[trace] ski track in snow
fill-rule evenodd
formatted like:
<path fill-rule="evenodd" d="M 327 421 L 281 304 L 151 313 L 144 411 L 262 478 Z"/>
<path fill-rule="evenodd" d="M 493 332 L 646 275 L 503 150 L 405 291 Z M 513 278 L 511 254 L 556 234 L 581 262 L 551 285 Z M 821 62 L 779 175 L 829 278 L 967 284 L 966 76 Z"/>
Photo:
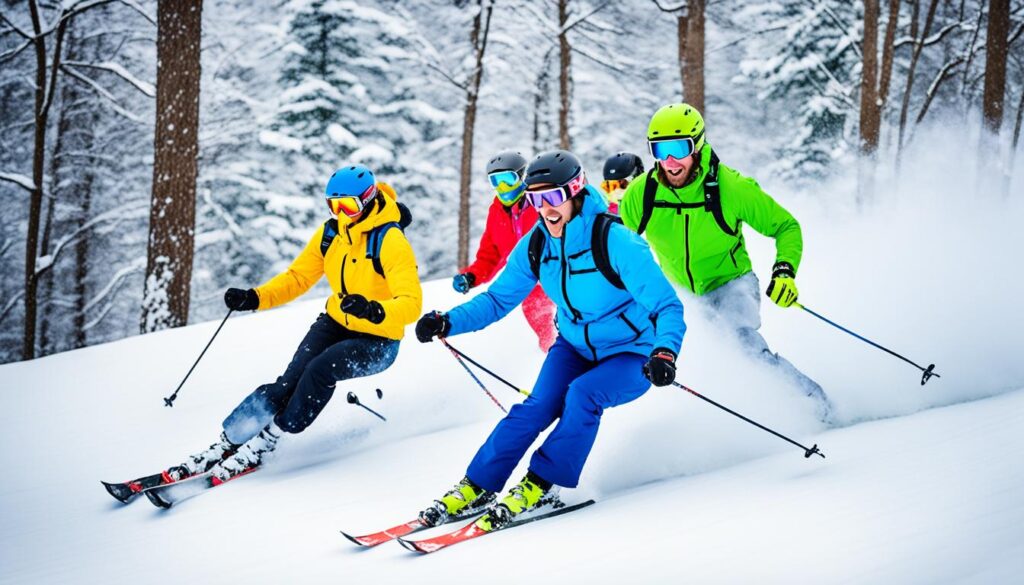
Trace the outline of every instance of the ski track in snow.
<path fill-rule="evenodd" d="M 379 376 L 339 384 L 336 397 L 307 433 L 285 437 L 266 469 L 163 512 L 142 499 L 124 507 L 105 494 L 98 480 L 121 481 L 176 464 L 215 439 L 222 419 L 251 389 L 276 377 L 323 304 L 318 297 L 266 313 L 232 317 L 170 410 L 162 405 L 218 324 L 214 321 L 0 367 L 0 467 L 8 475 L 0 490 L 0 583 L 177 582 L 194 575 L 221 582 L 458 581 L 485 574 L 490 582 L 657 582 L 686 578 L 694 582 L 997 583 L 1016 581 L 1024 567 L 1024 389 L 1024 319 L 1015 299 L 1024 286 L 1019 269 L 1007 270 L 1009 251 L 1024 250 L 1020 210 L 983 203 L 962 207 L 960 177 L 923 177 L 920 193 L 859 217 L 799 199 L 791 206 L 804 224 L 806 256 L 800 271 L 801 301 L 846 326 L 936 369 L 943 377 L 921 388 L 916 370 L 795 310 L 783 311 L 762 300 L 763 332 L 770 345 L 822 384 L 837 405 L 840 428 L 827 429 L 813 418 L 812 405 L 765 365 L 751 360 L 698 301 L 682 293 L 689 328 L 680 357 L 680 382 L 805 444 L 817 443 L 828 458 L 805 460 L 799 450 L 675 388 L 654 388 L 636 402 L 607 411 L 579 490 L 566 491 L 566 499 L 599 498 L 598 506 L 420 558 L 390 544 L 368 551 L 355 549 L 337 531 L 371 532 L 408 519 L 457 480 L 501 414 L 439 343 L 418 344 L 409 329 L 394 367 Z M 485 331 L 453 338 L 453 344 L 522 388 L 530 386 L 543 358 L 520 311 Z M 447 309 L 464 299 L 444 280 L 425 284 L 424 310 Z M 749 232 L 747 239 L 757 271 L 772 265 L 772 244 Z M 343 400 L 349 390 L 389 419 L 385 424 Z M 487 387 L 508 407 L 521 397 L 483 375 Z"/>

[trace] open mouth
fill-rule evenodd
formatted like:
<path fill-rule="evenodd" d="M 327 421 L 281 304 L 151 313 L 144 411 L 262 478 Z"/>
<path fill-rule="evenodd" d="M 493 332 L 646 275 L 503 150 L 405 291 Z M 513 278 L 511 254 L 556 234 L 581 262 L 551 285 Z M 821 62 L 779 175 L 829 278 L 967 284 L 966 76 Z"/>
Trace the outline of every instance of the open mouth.
<path fill-rule="evenodd" d="M 543 216 L 545 220 L 551 225 L 556 225 L 562 220 L 562 216 L 559 214 L 551 214 Z"/>

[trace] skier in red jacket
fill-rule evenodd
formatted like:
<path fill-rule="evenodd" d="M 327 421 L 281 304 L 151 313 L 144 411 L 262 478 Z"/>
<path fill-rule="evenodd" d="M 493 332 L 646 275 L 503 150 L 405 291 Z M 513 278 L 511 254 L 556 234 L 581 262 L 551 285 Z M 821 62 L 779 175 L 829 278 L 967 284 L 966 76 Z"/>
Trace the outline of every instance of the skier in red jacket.
<path fill-rule="evenodd" d="M 487 164 L 486 169 L 490 183 L 495 190 L 495 198 L 489 209 L 485 230 L 481 238 L 475 261 L 453 278 L 453 289 L 464 294 L 474 287 L 488 282 L 504 267 L 509 254 L 522 237 L 532 229 L 538 218 L 537 210 L 524 202 L 525 185 L 523 181 L 527 161 L 519 152 L 505 151 L 494 156 Z M 554 324 L 555 307 L 538 285 L 521 305 L 530 327 L 536 332 L 540 348 L 545 352 L 552 346 L 557 335 Z"/>

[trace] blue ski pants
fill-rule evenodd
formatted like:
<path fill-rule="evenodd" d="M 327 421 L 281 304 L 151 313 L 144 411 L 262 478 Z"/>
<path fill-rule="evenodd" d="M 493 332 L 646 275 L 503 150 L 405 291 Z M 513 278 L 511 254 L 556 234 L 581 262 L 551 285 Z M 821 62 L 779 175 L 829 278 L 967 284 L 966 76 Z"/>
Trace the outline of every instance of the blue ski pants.
<path fill-rule="evenodd" d="M 222 423 L 226 436 L 232 443 L 240 444 L 255 436 L 272 421 L 286 433 L 300 433 L 315 420 L 334 394 L 336 382 L 375 374 L 385 370 L 392 364 L 398 353 L 399 341 L 348 330 L 324 312 L 314 322 L 300 344 L 285 371 L 274 383 L 261 385 L 241 402 Z"/>
<path fill-rule="evenodd" d="M 553 484 L 569 488 L 576 487 L 584 465 L 594 443 L 604 409 L 627 403 L 643 395 L 651 384 L 642 374 L 642 367 L 648 357 L 634 353 L 619 353 L 596 362 L 581 356 L 560 335 L 549 351 L 531 394 L 524 402 L 513 406 L 508 413 L 497 425 L 470 464 L 466 475 L 473 483 L 487 490 L 500 491 L 522 457 L 541 432 L 558 420 L 555 427 L 532 457 L 529 468 L 533 473 Z"/>

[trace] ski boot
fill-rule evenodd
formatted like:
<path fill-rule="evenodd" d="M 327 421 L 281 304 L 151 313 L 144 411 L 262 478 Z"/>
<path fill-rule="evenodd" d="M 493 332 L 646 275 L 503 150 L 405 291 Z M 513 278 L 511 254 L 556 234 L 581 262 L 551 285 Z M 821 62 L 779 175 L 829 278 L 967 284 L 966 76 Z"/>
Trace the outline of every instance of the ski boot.
<path fill-rule="evenodd" d="M 255 470 L 262 462 L 264 456 L 275 449 L 277 441 L 283 432 L 275 423 L 271 422 L 256 436 L 247 441 L 231 456 L 226 458 L 212 468 L 213 477 L 212 481 L 215 486 Z"/>
<path fill-rule="evenodd" d="M 420 513 L 419 518 L 424 525 L 431 527 L 443 524 L 454 518 L 472 515 L 493 504 L 495 497 L 494 493 L 479 487 L 472 483 L 468 477 L 464 478 L 442 497 Z"/>
<path fill-rule="evenodd" d="M 163 483 L 173 483 L 208 471 L 227 457 L 235 453 L 239 446 L 230 442 L 222 431 L 217 442 L 213 444 L 205 450 L 191 456 L 182 464 L 168 469 L 163 472 Z"/>
<path fill-rule="evenodd" d="M 528 472 L 526 476 L 516 485 L 511 488 L 507 496 L 476 522 L 477 527 L 485 531 L 499 530 L 520 515 L 544 505 L 553 504 L 557 506 L 560 502 L 557 496 L 557 489 L 532 472 Z"/>

